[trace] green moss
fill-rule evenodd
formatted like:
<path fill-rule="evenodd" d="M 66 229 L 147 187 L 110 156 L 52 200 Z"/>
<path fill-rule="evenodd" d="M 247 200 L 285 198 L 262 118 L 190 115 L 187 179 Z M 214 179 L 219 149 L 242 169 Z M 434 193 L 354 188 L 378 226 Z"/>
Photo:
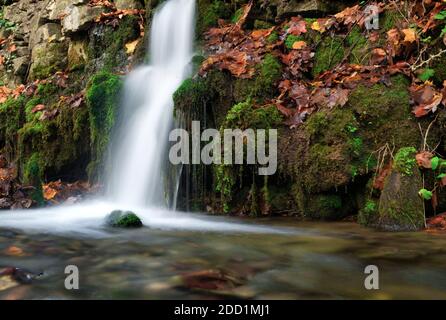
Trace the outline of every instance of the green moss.
<path fill-rule="evenodd" d="M 279 35 L 277 32 L 277 31 L 273 31 L 267 38 L 267 43 L 269 44 L 273 44 L 280 40 Z"/>
<path fill-rule="evenodd" d="M 350 57 L 350 62 L 356 64 L 365 64 L 369 60 L 371 51 L 368 45 L 368 41 L 362 32 L 362 30 L 356 25 L 351 31 L 349 35 L 347 36 L 346 41 L 349 48 L 352 48 Z"/>
<path fill-rule="evenodd" d="M 206 86 L 204 82 L 200 79 L 196 79 L 189 78 L 184 81 L 181 85 L 175 92 L 173 96 L 174 102 L 176 107 L 181 108 L 186 110 L 195 109 L 193 108 L 200 109 L 203 105 L 203 104 L 207 99 L 208 94 Z"/>
<path fill-rule="evenodd" d="M 307 202 L 307 206 L 304 213 L 305 217 L 313 219 L 334 220 L 343 215 L 341 212 L 342 206 L 342 200 L 339 195 L 331 194 L 316 195 L 310 197 L 312 198 Z"/>
<path fill-rule="evenodd" d="M 27 99 L 24 95 L 20 95 L 17 99 L 10 98 L 4 103 L 0 105 L 0 148 L 4 148 L 7 150 L 13 150 L 17 143 L 16 139 L 18 131 L 22 125 L 24 120 L 24 107 L 27 101 Z"/>
<path fill-rule="evenodd" d="M 280 114 L 275 106 L 268 106 L 260 108 L 255 108 L 251 100 L 234 105 L 227 114 L 220 130 L 229 129 L 268 129 L 275 128 L 280 125 L 283 121 L 282 115 Z M 249 172 L 255 169 L 250 167 L 236 166 L 222 164 L 215 166 L 215 182 L 217 192 L 220 192 L 222 199 L 222 206 L 225 213 L 231 212 L 231 202 L 234 196 L 237 183 L 241 179 L 240 176 L 244 171 Z M 256 201 L 260 193 L 263 197 L 268 194 L 264 192 L 264 187 L 259 193 L 253 180 L 251 187 L 251 191 L 252 204 Z M 255 212 L 251 207 L 251 213 Z M 255 196 L 253 193 L 255 190 Z"/>
<path fill-rule="evenodd" d="M 396 10 L 387 10 L 381 15 L 380 20 L 380 29 L 384 32 L 386 32 L 394 28 L 398 27 L 398 22 L 402 20 L 403 16 Z"/>
<path fill-rule="evenodd" d="M 272 27 L 273 25 L 270 23 L 266 21 L 260 20 L 255 20 L 254 23 L 254 29 L 268 29 Z"/>
<path fill-rule="evenodd" d="M 244 102 L 234 105 L 232 109 L 227 113 L 225 121 L 222 128 L 234 128 L 245 129 L 249 128 L 258 129 L 266 129 L 275 128 L 280 125 L 283 120 L 282 116 L 276 107 L 272 106 L 272 105 L 260 108 L 255 109 L 252 103 L 253 102 L 249 100 Z"/>
<path fill-rule="evenodd" d="M 276 86 L 277 82 L 281 79 L 282 75 L 282 70 L 283 68 L 278 58 L 271 54 L 266 54 L 260 66 L 258 72 L 259 74 L 256 79 L 253 91 L 253 96 L 264 97 L 269 96 L 274 94 L 277 89 Z"/>
<path fill-rule="evenodd" d="M 230 5 L 222 1 L 214 0 L 199 0 L 197 5 L 198 5 L 197 33 L 199 35 L 203 34 L 208 28 L 217 26 L 218 19 L 227 19 L 231 17 Z"/>
<path fill-rule="evenodd" d="M 373 199 L 368 199 L 365 204 L 363 208 L 359 211 L 358 218 L 358 223 L 359 223 L 364 226 L 368 226 L 372 224 L 377 219 L 378 211 L 378 205 L 377 200 Z"/>
<path fill-rule="evenodd" d="M 363 146 L 363 141 L 359 131 L 351 128 L 358 128 L 359 125 L 351 109 L 337 108 L 331 111 L 327 110 L 322 110 L 310 116 L 304 125 L 304 130 L 309 139 L 309 143 L 308 150 L 300 151 L 305 153 L 305 158 L 298 152 L 296 165 L 294 169 L 296 175 L 303 183 L 306 193 L 324 192 L 342 185 L 346 184 L 358 175 L 366 170 L 365 165 L 362 160 L 367 154 Z"/>
<path fill-rule="evenodd" d="M 231 209 L 230 205 L 233 195 L 233 190 L 236 183 L 236 176 L 232 166 L 221 164 L 223 165 L 216 165 L 214 170 L 215 174 L 216 184 L 216 192 L 220 192 L 222 200 L 223 208 L 224 213 L 229 213 Z"/>
<path fill-rule="evenodd" d="M 114 125 L 119 104 L 119 98 L 122 85 L 122 80 L 119 76 L 106 72 L 101 72 L 92 77 L 87 88 L 86 99 L 89 110 L 92 153 L 92 161 L 89 167 L 89 173 L 90 177 L 97 175 L 99 166 L 102 162 L 104 155 L 108 145 L 112 129 Z"/>
<path fill-rule="evenodd" d="M 33 153 L 29 159 L 28 159 L 24 168 L 24 183 L 32 186 L 36 189 L 31 193 L 31 198 L 39 205 L 44 205 L 44 200 L 42 188 L 42 182 L 43 172 L 42 168 L 40 155 L 37 153 Z"/>
<path fill-rule="evenodd" d="M 409 176 L 413 174 L 413 171 L 416 166 L 416 160 L 415 156 L 417 152 L 417 150 L 413 147 L 404 147 L 406 148 L 401 148 L 397 153 L 394 158 L 393 168 L 402 174 L 405 175 Z"/>
<path fill-rule="evenodd" d="M 345 51 L 343 44 L 342 39 L 335 37 L 327 37 L 323 38 L 316 50 L 314 58 L 314 66 L 312 70 L 312 75 L 315 77 L 323 72 L 331 69 L 341 62 L 344 57 Z"/>
<path fill-rule="evenodd" d="M 139 16 L 133 15 L 128 15 L 119 20 L 118 27 L 108 26 L 96 26 L 94 32 L 91 32 L 89 45 L 88 46 L 88 62 L 87 69 L 113 71 L 125 66 L 128 62 L 128 56 L 126 52 L 125 45 L 130 42 L 140 38 Z"/>
<path fill-rule="evenodd" d="M 382 84 L 377 84 L 371 87 L 367 87 L 362 85 L 353 90 L 349 97 L 349 104 L 357 114 L 361 123 L 374 127 L 380 126 L 388 121 L 389 117 L 404 119 L 407 119 L 410 114 L 410 98 L 408 90 L 409 83 L 408 79 L 401 75 L 391 78 L 392 84 L 390 88 Z"/>
<path fill-rule="evenodd" d="M 446 79 L 446 68 L 444 67 L 446 64 L 446 54 L 441 55 L 438 59 L 435 59 L 432 65 L 432 69 L 434 73 L 433 79 L 435 83 L 441 86 Z"/>
<path fill-rule="evenodd" d="M 244 10 L 243 6 L 242 8 L 239 8 L 234 14 L 231 19 L 232 24 L 233 23 L 237 23 L 239 21 L 243 14 Z"/>
<path fill-rule="evenodd" d="M 288 49 L 292 49 L 293 48 L 293 44 L 298 41 L 303 41 L 304 39 L 304 38 L 300 36 L 296 36 L 291 34 L 287 36 L 285 40 L 285 45 Z"/>
<path fill-rule="evenodd" d="M 354 137 L 349 141 L 351 149 L 354 155 L 358 156 L 361 155 L 362 150 L 363 146 L 363 141 L 361 137 Z"/>

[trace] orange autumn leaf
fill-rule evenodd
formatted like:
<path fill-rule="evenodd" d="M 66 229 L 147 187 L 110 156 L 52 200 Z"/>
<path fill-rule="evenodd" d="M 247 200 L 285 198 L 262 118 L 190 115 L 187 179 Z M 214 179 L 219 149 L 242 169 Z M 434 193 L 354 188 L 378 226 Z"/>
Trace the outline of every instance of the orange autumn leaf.
<path fill-rule="evenodd" d="M 295 43 L 294 41 L 292 48 L 296 50 L 299 50 L 305 48 L 307 45 L 305 41 L 296 41 Z"/>
<path fill-rule="evenodd" d="M 409 29 L 403 29 L 402 31 L 404 35 L 404 42 L 412 43 L 413 42 L 417 41 L 417 35 L 415 30 L 411 28 L 407 28 Z"/>
<path fill-rule="evenodd" d="M 24 254 L 23 250 L 20 248 L 16 246 L 10 246 L 5 250 L 5 254 L 9 256 L 23 256 Z"/>

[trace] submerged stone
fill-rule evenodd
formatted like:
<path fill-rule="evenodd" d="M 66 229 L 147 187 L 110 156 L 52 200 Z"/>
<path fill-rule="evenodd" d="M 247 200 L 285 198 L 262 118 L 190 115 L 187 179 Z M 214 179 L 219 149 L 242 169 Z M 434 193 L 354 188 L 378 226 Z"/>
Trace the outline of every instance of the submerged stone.
<path fill-rule="evenodd" d="M 138 228 L 143 226 L 142 222 L 138 216 L 134 213 L 130 211 L 115 210 L 111 214 L 106 217 L 106 224 L 109 226 L 117 228 Z"/>

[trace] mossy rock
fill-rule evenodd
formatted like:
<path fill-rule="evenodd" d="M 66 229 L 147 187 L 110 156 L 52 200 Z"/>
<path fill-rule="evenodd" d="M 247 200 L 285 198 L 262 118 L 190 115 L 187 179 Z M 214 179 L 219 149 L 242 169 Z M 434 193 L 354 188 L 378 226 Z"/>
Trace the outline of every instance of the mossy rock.
<path fill-rule="evenodd" d="M 143 224 L 139 217 L 134 213 L 130 211 L 128 211 L 116 210 L 106 217 L 106 225 L 111 227 L 118 228 L 139 228 L 143 226 Z"/>
<path fill-rule="evenodd" d="M 204 32 L 208 29 L 212 27 L 216 27 L 219 19 L 227 19 L 231 18 L 232 12 L 230 4 L 217 0 L 198 0 L 197 3 L 198 12 L 197 23 L 196 28 L 198 37 L 201 37 Z"/>
<path fill-rule="evenodd" d="M 67 57 L 68 49 L 68 45 L 64 42 L 54 42 L 50 43 L 44 43 L 36 45 L 33 50 L 32 55 L 32 65 L 31 65 L 29 78 L 32 80 L 37 79 L 42 79 L 46 78 L 50 76 L 54 73 L 58 71 L 63 71 L 67 67 L 68 61 Z"/>
<path fill-rule="evenodd" d="M 120 102 L 119 98 L 123 85 L 123 81 L 120 76 L 112 74 L 108 72 L 101 72 L 94 75 L 90 80 L 87 88 L 86 99 L 89 111 L 92 155 L 92 159 L 88 169 L 90 178 L 94 180 L 97 179 L 103 168 L 100 166 L 103 162 L 107 148 L 108 148 L 117 115 Z"/>
<path fill-rule="evenodd" d="M 36 202 L 39 205 L 43 205 L 45 201 L 44 201 L 42 185 L 42 179 L 43 175 L 42 164 L 41 156 L 37 153 L 33 153 L 30 157 L 26 162 L 24 169 L 24 177 L 23 181 L 25 185 L 33 186 L 34 188 L 30 195 L 32 200 Z"/>
<path fill-rule="evenodd" d="M 307 204 L 304 212 L 304 216 L 311 219 L 322 220 L 338 220 L 345 216 L 345 214 L 343 211 L 343 204 L 342 199 L 339 195 L 331 194 L 320 194 L 316 195 L 307 196 L 306 202 Z"/>
<path fill-rule="evenodd" d="M 325 71 L 330 70 L 338 64 L 343 60 L 345 54 L 345 50 L 342 38 L 337 36 L 330 37 L 326 36 L 320 41 L 318 46 L 315 51 L 314 62 L 313 68 L 311 72 L 314 78 Z"/>
<path fill-rule="evenodd" d="M 364 226 L 370 226 L 375 224 L 378 218 L 378 213 L 379 203 L 377 199 L 370 198 L 368 199 L 367 199 L 363 207 L 359 210 L 358 217 L 358 223 Z"/>
<path fill-rule="evenodd" d="M 423 229 L 425 224 L 423 200 L 419 197 L 418 192 L 423 186 L 422 179 L 418 168 L 414 165 L 412 175 L 407 175 L 402 173 L 397 170 L 393 170 L 389 177 L 386 180 L 379 202 L 379 216 L 375 226 L 379 229 L 389 231 L 415 231 Z"/>
<path fill-rule="evenodd" d="M 351 63 L 356 64 L 366 65 L 371 56 L 371 49 L 369 45 L 368 41 L 362 30 L 356 25 L 351 31 L 346 40 L 347 45 L 351 50 L 349 59 Z"/>

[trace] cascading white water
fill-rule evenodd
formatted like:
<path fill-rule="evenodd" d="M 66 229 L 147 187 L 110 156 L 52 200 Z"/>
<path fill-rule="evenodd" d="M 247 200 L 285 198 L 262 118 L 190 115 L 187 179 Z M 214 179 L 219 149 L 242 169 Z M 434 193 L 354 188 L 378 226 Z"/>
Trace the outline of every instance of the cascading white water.
<path fill-rule="evenodd" d="M 186 77 L 190 75 L 190 63 L 193 53 L 195 0 L 170 0 L 155 14 L 152 25 L 150 51 L 151 65 L 142 67 L 130 74 L 126 83 L 124 102 L 124 121 L 122 127 L 122 134 L 118 135 L 118 151 L 113 154 L 112 165 L 113 169 L 108 181 L 110 199 L 122 204 L 142 206 L 146 205 L 159 206 L 164 203 L 164 183 L 163 175 L 168 135 L 173 123 L 173 104 L 172 95 Z"/>

